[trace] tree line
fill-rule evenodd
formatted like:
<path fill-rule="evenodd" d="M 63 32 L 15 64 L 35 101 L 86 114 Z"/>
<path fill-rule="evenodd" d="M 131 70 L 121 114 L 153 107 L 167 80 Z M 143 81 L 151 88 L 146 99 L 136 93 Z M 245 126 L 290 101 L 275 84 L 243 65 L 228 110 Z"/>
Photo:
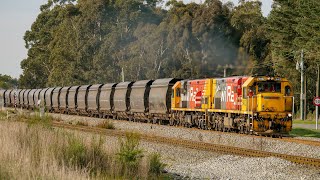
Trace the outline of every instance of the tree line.
<path fill-rule="evenodd" d="M 66 86 L 80 84 L 87 84 L 117 82 L 121 81 L 122 68 L 125 75 L 125 80 L 132 81 L 146 79 L 154 79 L 167 77 L 188 78 L 222 77 L 224 68 L 228 67 L 228 75 L 243 75 L 262 74 L 277 75 L 287 77 L 294 85 L 297 93 L 300 86 L 299 72 L 295 68 L 302 49 L 305 53 L 306 70 L 308 87 L 307 95 L 311 99 L 315 94 L 315 83 L 316 67 L 319 62 L 320 30 L 319 31 L 320 4 L 319 0 L 274 0 L 273 8 L 268 17 L 263 17 L 261 9 L 261 2 L 240 0 L 238 6 L 216 0 L 207 0 L 201 4 L 192 3 L 186 4 L 176 0 L 167 0 L 165 6 L 158 5 L 165 3 L 161 0 L 50 0 L 40 7 L 41 11 L 30 30 L 26 31 L 24 38 L 29 55 L 20 63 L 24 73 L 20 76 L 19 83 L 22 88 L 38 88 L 50 86 Z"/>

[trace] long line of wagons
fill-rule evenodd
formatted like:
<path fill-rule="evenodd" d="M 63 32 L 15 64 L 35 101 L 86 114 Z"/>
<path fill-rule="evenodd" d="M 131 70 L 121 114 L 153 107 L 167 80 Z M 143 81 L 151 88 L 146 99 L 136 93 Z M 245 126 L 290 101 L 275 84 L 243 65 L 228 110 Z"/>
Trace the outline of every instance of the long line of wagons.
<path fill-rule="evenodd" d="M 141 121 L 164 124 L 177 125 L 191 127 L 196 126 L 203 129 L 211 129 L 225 131 L 236 131 L 242 133 L 286 133 L 290 131 L 292 127 L 293 95 L 292 87 L 287 79 L 278 77 L 258 76 L 236 76 L 224 78 L 211 78 L 191 80 L 182 80 L 171 78 L 152 80 L 145 80 L 134 82 L 126 82 L 106 84 L 46 88 L 42 89 L 29 89 L 7 90 L 0 92 L 6 107 L 18 107 L 32 109 L 43 107 L 49 112 L 91 116 L 103 118 L 124 119 L 132 121 Z"/>
<path fill-rule="evenodd" d="M 40 89 L 26 89 L 10 90 L 4 91 L 4 103 L 6 107 L 13 107 L 15 106 L 33 110 L 31 109 L 39 108 L 42 104 L 48 112 L 49 112 L 84 115 L 104 117 L 126 118 L 135 119 L 147 119 L 146 114 L 155 118 L 166 120 L 170 112 L 172 87 L 177 80 L 173 78 L 167 78 L 169 79 L 147 80 L 132 82 L 126 82 L 105 84 L 85 85 L 81 86 L 59 87 Z"/>

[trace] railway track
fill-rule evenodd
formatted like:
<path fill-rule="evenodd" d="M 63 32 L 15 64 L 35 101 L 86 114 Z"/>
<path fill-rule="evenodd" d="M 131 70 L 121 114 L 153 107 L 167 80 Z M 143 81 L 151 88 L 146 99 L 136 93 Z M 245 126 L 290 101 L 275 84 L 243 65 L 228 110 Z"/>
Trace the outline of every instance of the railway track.
<path fill-rule="evenodd" d="M 141 139 L 145 141 L 152 142 L 177 146 L 194 149 L 199 150 L 210 151 L 243 156 L 256 157 L 271 157 L 271 156 L 283 159 L 290 161 L 294 163 L 312 166 L 316 167 L 320 167 L 320 159 L 311 158 L 284 154 L 269 152 L 256 150 L 243 148 L 214 144 L 201 142 L 188 140 L 183 140 L 179 139 L 145 134 L 140 134 Z M 54 127 L 80 131 L 94 133 L 109 136 L 118 136 L 123 137 L 126 133 L 125 131 L 105 129 L 94 127 L 73 125 L 62 123 L 57 122 L 53 122 Z"/>
<path fill-rule="evenodd" d="M 312 146 L 316 146 L 320 147 L 320 141 L 309 140 L 305 139 L 299 139 L 291 137 L 287 137 L 275 138 L 266 136 L 262 136 L 242 134 L 230 132 L 224 132 L 216 131 L 204 130 L 196 128 L 193 128 L 191 129 L 196 131 L 203 132 L 211 132 L 219 134 L 226 134 L 226 133 L 231 135 L 243 137 L 249 137 L 249 136 L 256 139 L 260 139 L 262 138 L 274 140 L 278 141 L 289 142 L 295 143 L 308 145 Z M 171 126 L 169 127 L 176 128 L 186 129 L 185 127 L 177 126 Z M 154 124 L 152 125 L 157 126 L 162 126 L 164 125 Z M 129 122 L 126 120 L 115 120 L 118 121 L 124 121 Z M 144 123 L 142 122 L 131 122 L 134 123 Z M 112 121 L 114 120 L 110 119 L 108 120 L 112 120 Z"/>
<path fill-rule="evenodd" d="M 274 140 L 278 141 L 289 142 L 295 143 L 308 145 L 313 146 L 319 146 L 320 148 L 320 141 L 311 140 L 305 139 L 298 139 L 291 136 L 282 136 L 281 138 L 277 138 L 261 135 L 252 135 L 242 134 L 231 132 L 224 132 L 216 131 L 204 130 L 196 128 L 192 128 L 194 131 L 205 132 L 209 131 L 212 132 L 219 134 L 226 134 L 243 137 L 251 137 L 257 139 L 261 139 L 261 138 Z M 181 128 L 185 129 L 185 127 L 174 126 L 174 128 Z M 126 121 L 125 119 L 124 121 Z"/>

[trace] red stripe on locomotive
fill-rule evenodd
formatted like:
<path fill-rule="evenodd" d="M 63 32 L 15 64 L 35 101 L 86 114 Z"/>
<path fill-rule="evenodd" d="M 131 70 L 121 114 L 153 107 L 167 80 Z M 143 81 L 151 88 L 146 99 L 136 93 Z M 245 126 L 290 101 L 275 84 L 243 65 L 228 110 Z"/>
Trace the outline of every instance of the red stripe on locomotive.
<path fill-rule="evenodd" d="M 241 77 L 234 77 L 217 79 L 216 83 L 216 93 L 214 98 L 215 100 L 215 104 L 214 108 L 216 109 L 229 110 L 239 110 L 241 109 L 242 97 L 242 84 L 249 78 L 247 77 L 243 77 L 239 76 Z"/>

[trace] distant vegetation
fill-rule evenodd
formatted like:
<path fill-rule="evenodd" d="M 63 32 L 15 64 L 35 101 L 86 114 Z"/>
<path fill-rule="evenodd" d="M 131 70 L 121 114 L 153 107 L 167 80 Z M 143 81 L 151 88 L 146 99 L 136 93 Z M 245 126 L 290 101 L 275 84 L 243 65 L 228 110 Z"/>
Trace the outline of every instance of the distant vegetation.
<path fill-rule="evenodd" d="M 14 78 L 10 77 L 12 76 L 4 75 L 0 74 L 0 89 L 5 89 L 16 88 L 18 85 L 18 80 Z"/>
<path fill-rule="evenodd" d="M 156 79 L 166 77 L 192 78 L 213 77 L 223 76 L 223 67 L 228 66 L 228 75 L 237 74 L 265 74 L 285 76 L 293 83 L 297 92 L 300 86 L 299 79 L 299 71 L 295 70 L 302 48 L 305 53 L 306 70 L 308 89 L 307 94 L 309 105 L 309 109 L 314 110 L 311 100 L 315 94 L 316 66 L 320 60 L 320 36 L 319 32 L 320 0 L 292 0 L 288 1 L 274 0 L 273 8 L 268 18 L 262 16 L 261 9 L 261 2 L 240 0 L 239 6 L 234 6 L 230 3 L 224 4 L 218 0 L 207 0 L 202 4 L 191 3 L 187 4 L 173 0 L 167 1 L 167 10 L 157 5 L 163 0 L 118 0 L 114 1 L 102 0 L 68 0 L 50 0 L 40 7 L 41 11 L 36 20 L 25 34 L 24 38 L 29 55 L 21 63 L 23 73 L 20 78 L 20 86 L 26 88 L 38 88 L 50 86 L 62 86 L 114 82 L 119 82 L 122 69 L 125 73 L 125 80 Z"/>

